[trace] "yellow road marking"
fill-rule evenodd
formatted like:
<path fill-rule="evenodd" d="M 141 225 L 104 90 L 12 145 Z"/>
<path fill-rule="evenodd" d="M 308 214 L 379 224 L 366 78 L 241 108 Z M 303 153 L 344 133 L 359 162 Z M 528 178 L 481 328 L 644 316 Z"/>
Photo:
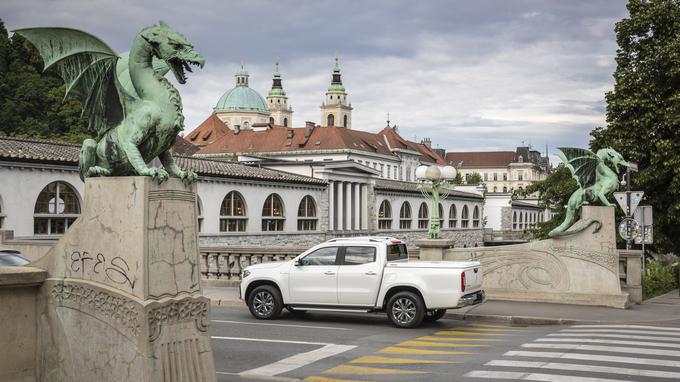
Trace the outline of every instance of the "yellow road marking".
<path fill-rule="evenodd" d="M 474 336 L 510 336 L 513 334 L 495 333 L 483 333 L 479 332 L 457 331 L 440 331 L 435 333 L 435 334 L 440 335 L 461 335 L 465 336 L 467 335 Z"/>
<path fill-rule="evenodd" d="M 418 359 L 397 358 L 374 356 L 364 356 L 351 361 L 350 363 L 379 364 L 448 364 L 454 362 L 436 360 Z"/>
<path fill-rule="evenodd" d="M 415 340 L 436 341 L 451 341 L 474 342 L 490 342 L 503 341 L 505 340 L 497 339 L 476 338 L 454 337 L 446 337 L 428 336 L 424 336 L 415 339 Z"/>
<path fill-rule="evenodd" d="M 463 355 L 474 354 L 474 353 L 458 351 L 435 350 L 431 350 L 411 348 L 390 347 L 386 347 L 377 352 L 381 354 L 406 355 Z"/>
<path fill-rule="evenodd" d="M 459 330 L 477 332 L 488 332 L 492 333 L 501 332 L 501 333 L 506 332 L 511 332 L 509 333 L 518 332 L 524 332 L 524 330 L 511 329 L 489 328 L 483 328 L 470 327 L 466 328 L 451 328 L 448 330 Z"/>
<path fill-rule="evenodd" d="M 377 375 L 400 374 L 428 374 L 428 372 L 394 369 L 378 368 L 372 367 L 358 366 L 344 365 L 340 365 L 328 370 L 327 370 L 322 373 L 327 374 L 338 374 L 361 375 Z"/>
<path fill-rule="evenodd" d="M 435 342 L 419 341 L 411 340 L 409 341 L 405 341 L 397 344 L 403 346 L 413 346 L 436 347 L 488 347 L 492 345 L 480 344 L 470 344 L 448 343 L 441 343 Z"/>
<path fill-rule="evenodd" d="M 304 381 L 317 382 L 371 382 L 373 381 L 357 380 L 338 379 L 323 377 L 315 376 L 312 376 L 305 378 Z"/>

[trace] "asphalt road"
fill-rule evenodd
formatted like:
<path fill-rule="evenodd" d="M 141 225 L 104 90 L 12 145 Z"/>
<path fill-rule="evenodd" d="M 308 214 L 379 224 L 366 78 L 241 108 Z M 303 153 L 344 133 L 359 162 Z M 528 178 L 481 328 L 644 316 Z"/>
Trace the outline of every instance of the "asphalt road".
<path fill-rule="evenodd" d="M 468 322 L 443 319 L 433 323 L 424 323 L 420 328 L 407 330 L 394 328 L 384 315 L 329 313 L 284 314 L 281 319 L 273 321 L 254 320 L 245 307 L 213 307 L 211 331 L 218 381 L 299 380 L 322 382 L 349 381 L 492 381 L 531 380 L 555 382 L 680 381 L 680 323 L 650 326 L 646 325 L 594 327 L 570 326 L 549 326 L 519 327 L 493 323 Z"/>

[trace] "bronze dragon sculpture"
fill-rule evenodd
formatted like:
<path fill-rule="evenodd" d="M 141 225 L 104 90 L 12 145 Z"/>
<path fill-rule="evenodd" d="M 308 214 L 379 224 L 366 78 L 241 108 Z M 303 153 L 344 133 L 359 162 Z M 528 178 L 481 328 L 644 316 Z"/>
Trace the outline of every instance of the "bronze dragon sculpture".
<path fill-rule="evenodd" d="M 82 31 L 66 28 L 27 28 L 14 31 L 28 40 L 37 48 L 44 61 L 45 70 L 54 69 L 66 83 L 66 93 L 64 99 L 75 99 L 81 102 L 83 115 L 87 117 L 90 129 L 97 133 L 97 139 L 87 139 L 83 142 L 79 162 L 81 180 L 93 176 L 125 176 L 136 175 L 151 176 L 160 183 L 170 176 L 193 182 L 198 178 L 194 172 L 182 170 L 176 165 L 170 152 L 178 134 L 184 127 L 181 98 L 177 90 L 164 76 L 168 71 L 172 71 L 178 83 L 186 83 L 186 71 L 192 72 L 191 65 L 204 67 L 205 61 L 186 38 L 161 21 L 158 25 L 145 28 L 135 37 L 129 54 L 119 55 L 98 38 Z M 147 163 L 158 157 L 164 168 L 149 167 Z"/>

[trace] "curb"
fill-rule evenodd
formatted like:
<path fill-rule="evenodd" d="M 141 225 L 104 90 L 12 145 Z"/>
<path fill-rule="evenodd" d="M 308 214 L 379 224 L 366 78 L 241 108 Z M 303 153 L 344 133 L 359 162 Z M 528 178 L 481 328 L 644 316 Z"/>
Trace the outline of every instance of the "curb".
<path fill-rule="evenodd" d="M 221 306 L 242 307 L 246 307 L 246 305 L 244 301 L 240 300 L 229 300 L 211 299 L 211 305 L 214 306 Z"/>
<path fill-rule="evenodd" d="M 513 325 L 569 325 L 581 322 L 590 322 L 588 321 L 582 321 L 570 319 L 558 318 L 535 317 L 531 316 L 519 316 L 497 315 L 471 314 L 465 313 L 446 313 L 444 318 L 466 321 L 483 321 L 498 322 Z"/>

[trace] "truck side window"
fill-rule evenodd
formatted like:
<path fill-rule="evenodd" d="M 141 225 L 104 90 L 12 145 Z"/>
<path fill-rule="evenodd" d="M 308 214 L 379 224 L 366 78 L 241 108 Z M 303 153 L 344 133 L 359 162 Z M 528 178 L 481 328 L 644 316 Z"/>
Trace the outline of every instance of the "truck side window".
<path fill-rule="evenodd" d="M 387 246 L 387 261 L 391 261 L 402 260 L 408 259 L 407 249 L 405 244 L 392 244 Z"/>
<path fill-rule="evenodd" d="M 303 265 L 336 265 L 336 258 L 338 247 L 325 247 L 317 250 L 307 255 L 299 261 Z"/>
<path fill-rule="evenodd" d="M 358 246 L 356 247 L 346 247 L 345 250 L 344 262 L 343 265 L 357 265 L 370 263 L 375 262 L 376 258 L 376 247 L 370 247 L 364 246 L 360 247 Z"/>

